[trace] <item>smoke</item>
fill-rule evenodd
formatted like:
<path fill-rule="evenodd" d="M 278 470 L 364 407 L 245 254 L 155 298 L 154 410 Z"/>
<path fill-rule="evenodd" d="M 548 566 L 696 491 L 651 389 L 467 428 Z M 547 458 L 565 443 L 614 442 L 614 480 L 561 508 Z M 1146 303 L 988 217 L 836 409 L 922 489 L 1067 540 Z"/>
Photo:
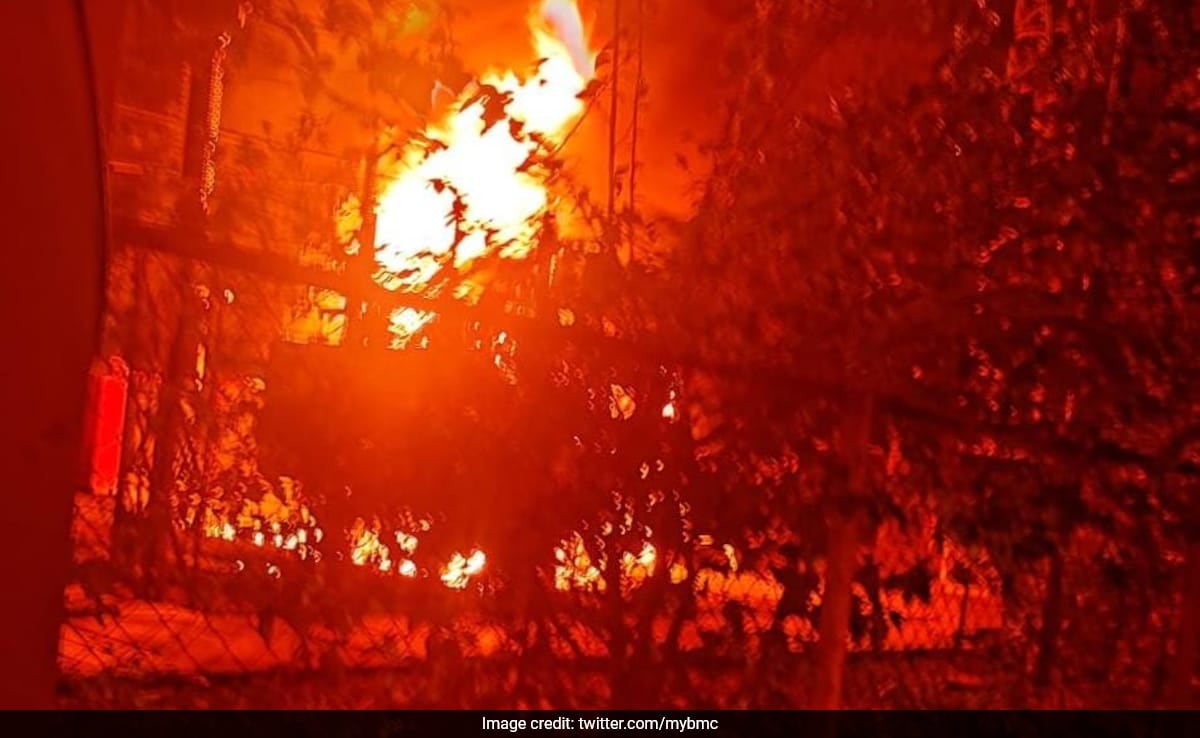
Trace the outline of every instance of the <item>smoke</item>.
<path fill-rule="evenodd" d="M 587 42 L 585 27 L 578 6 L 566 0 L 546 0 L 543 6 L 543 16 L 554 33 L 566 46 L 570 51 L 576 71 L 584 78 L 591 78 L 594 73 L 594 66 Z"/>
<path fill-rule="evenodd" d="M 486 2 L 460 2 L 450 24 L 455 53 L 472 76 L 478 77 L 492 70 L 530 68 L 533 60 L 529 26 L 530 13 L 536 12 L 542 0 L 490 0 Z"/>
<path fill-rule="evenodd" d="M 642 94 L 637 101 L 639 122 L 637 206 L 653 217 L 681 220 L 691 216 L 697 189 L 707 173 L 705 146 L 714 142 L 723 127 L 733 86 L 723 71 L 722 61 L 729 42 L 728 22 L 714 14 L 709 3 L 692 0 L 644 0 L 642 48 L 643 66 Z M 626 110 L 633 106 L 633 75 L 637 69 L 626 70 Z M 630 27 L 627 31 L 629 43 L 638 43 L 637 14 L 629 11 Z M 628 8 L 636 7 L 639 0 L 625 0 Z"/>

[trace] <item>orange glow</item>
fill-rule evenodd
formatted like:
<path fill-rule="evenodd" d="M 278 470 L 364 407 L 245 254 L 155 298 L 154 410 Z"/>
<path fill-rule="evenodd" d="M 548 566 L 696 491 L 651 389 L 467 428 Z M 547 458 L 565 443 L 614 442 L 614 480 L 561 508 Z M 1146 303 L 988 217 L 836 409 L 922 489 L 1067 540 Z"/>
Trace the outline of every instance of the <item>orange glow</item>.
<path fill-rule="evenodd" d="M 689 571 L 685 562 L 681 560 L 677 560 L 671 564 L 669 571 L 670 580 L 672 584 L 679 584 L 684 582 L 688 579 Z"/>
<path fill-rule="evenodd" d="M 613 419 L 622 419 L 627 420 L 632 417 L 636 409 L 636 403 L 631 393 L 623 387 L 613 383 L 610 387 L 611 396 L 610 399 L 610 414 Z"/>
<path fill-rule="evenodd" d="M 584 109 L 580 96 L 594 72 L 595 55 L 587 49 L 582 19 L 573 0 L 547 0 L 531 12 L 529 22 L 535 58 L 542 60 L 534 74 L 524 77 L 511 70 L 495 70 L 482 76 L 479 87 L 465 91 L 442 120 L 429 124 L 422 138 L 409 144 L 398 156 L 394 178 L 381 188 L 376 224 L 377 260 L 383 270 L 378 283 L 390 290 L 420 291 L 447 265 L 457 269 L 490 252 L 506 258 L 523 258 L 533 249 L 539 218 L 553 205 L 543 176 L 528 162 L 542 150 L 559 145 Z M 392 317 L 392 331 L 403 340 L 427 324 L 433 315 L 409 309 L 397 311 Z"/>

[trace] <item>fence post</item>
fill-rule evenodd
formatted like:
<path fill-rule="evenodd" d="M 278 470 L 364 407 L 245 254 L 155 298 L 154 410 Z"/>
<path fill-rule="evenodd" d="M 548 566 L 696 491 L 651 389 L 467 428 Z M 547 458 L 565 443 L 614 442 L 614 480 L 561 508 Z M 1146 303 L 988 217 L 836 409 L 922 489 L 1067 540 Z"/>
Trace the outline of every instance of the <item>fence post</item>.
<path fill-rule="evenodd" d="M 867 449 L 873 413 L 872 398 L 866 395 L 855 402 L 845 417 L 843 428 L 843 459 L 848 469 L 848 481 L 845 489 L 833 491 L 835 508 L 828 526 L 829 546 L 819 632 L 816 708 L 821 709 L 836 709 L 841 706 L 843 681 L 852 604 L 852 588 L 863 525 L 862 512 L 858 507 L 867 487 Z"/>
<path fill-rule="evenodd" d="M 1033 675 L 1034 686 L 1040 690 L 1050 685 L 1054 661 L 1057 655 L 1058 640 L 1063 620 L 1063 602 L 1064 594 L 1063 587 L 1064 563 L 1062 551 L 1055 550 L 1049 556 L 1049 570 L 1046 595 L 1043 602 L 1041 630 L 1039 635 L 1038 652 Z"/>
<path fill-rule="evenodd" d="M 366 294 L 374 272 L 377 221 L 376 206 L 378 195 L 378 173 L 380 154 L 377 138 L 373 140 L 365 154 L 360 206 L 362 222 L 358 235 L 358 252 L 350 257 L 349 268 L 350 283 L 354 294 L 346 295 L 346 318 L 342 344 L 346 347 L 356 343 L 361 346 L 370 341 L 370 330 L 368 326 L 368 316 L 363 315 L 362 296 Z"/>
<path fill-rule="evenodd" d="M 194 389 L 196 377 L 197 338 L 195 269 L 185 266 L 178 318 L 174 328 L 155 415 L 151 422 L 151 430 L 154 440 L 154 450 L 149 482 L 149 495 L 141 535 L 140 557 L 143 572 L 157 596 L 171 554 L 177 551 L 178 542 L 174 529 L 176 490 L 176 475 L 175 464 L 184 432 L 183 401 Z"/>

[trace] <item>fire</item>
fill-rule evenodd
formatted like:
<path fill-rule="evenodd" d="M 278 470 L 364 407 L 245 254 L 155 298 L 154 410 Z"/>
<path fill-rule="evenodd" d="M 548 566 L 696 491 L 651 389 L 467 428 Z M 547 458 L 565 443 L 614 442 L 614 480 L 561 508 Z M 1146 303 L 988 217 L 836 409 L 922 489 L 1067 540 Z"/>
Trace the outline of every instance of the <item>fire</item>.
<path fill-rule="evenodd" d="M 668 401 L 663 407 L 661 411 L 662 418 L 671 421 L 677 420 L 678 415 L 676 391 L 671 390 Z"/>
<path fill-rule="evenodd" d="M 622 557 L 622 576 L 631 586 L 635 586 L 654 574 L 657 561 L 657 548 L 648 541 L 643 543 L 642 547 L 637 554 L 627 550 Z"/>
<path fill-rule="evenodd" d="M 596 589 L 603 591 L 604 585 L 600 570 L 593 562 L 586 548 L 583 538 L 578 532 L 574 532 L 570 538 L 555 549 L 556 564 L 555 569 L 555 587 L 560 591 L 567 591 L 573 588 L 584 591 Z"/>
<path fill-rule="evenodd" d="M 402 531 L 395 531 L 395 538 L 396 541 L 406 553 L 411 554 L 416 551 L 419 541 L 415 536 Z"/>
<path fill-rule="evenodd" d="M 554 587 L 563 592 L 574 590 L 604 592 L 607 587 L 603 574 L 607 567 L 604 558 L 592 558 L 581 534 L 576 530 L 555 549 Z M 619 567 L 622 592 L 627 592 L 639 586 L 649 577 L 654 575 L 658 559 L 658 550 L 650 541 L 644 541 L 637 553 L 626 551 L 621 555 Z M 678 576 L 681 582 L 686 576 L 686 566 L 681 572 L 671 569 L 672 581 Z"/>
<path fill-rule="evenodd" d="M 392 563 L 390 547 L 381 542 L 377 525 L 373 528 L 368 527 L 360 517 L 355 522 L 350 532 L 350 537 L 352 544 L 350 557 L 353 564 L 359 566 L 373 565 L 383 572 L 391 571 Z"/>
<path fill-rule="evenodd" d="M 545 178 L 531 163 L 540 151 L 560 145 L 584 109 L 581 94 L 594 73 L 595 55 L 588 50 L 581 16 L 573 0 L 545 0 L 530 13 L 529 25 L 538 63 L 536 74 L 524 77 L 511 70 L 486 73 L 475 88 L 464 91 L 444 119 L 429 125 L 423 135 L 403 149 L 398 157 L 397 176 L 383 188 L 377 209 L 376 240 L 379 247 L 375 257 L 385 273 L 379 280 L 387 289 L 420 291 L 447 265 L 458 268 L 485 254 L 493 252 L 504 258 L 524 258 L 534 246 L 540 218 L 552 205 Z M 402 338 L 414 334 L 434 316 L 410 310 L 393 315 L 392 331 Z"/>
<path fill-rule="evenodd" d="M 321 540 L 323 533 L 311 511 L 300 501 L 294 480 L 281 477 L 282 498 L 269 490 L 258 500 L 244 499 L 240 508 L 232 510 L 207 506 L 203 509 L 201 528 L 205 537 L 232 543 L 243 541 L 263 549 L 279 549 L 293 553 L 303 560 L 316 553 L 311 544 Z M 189 513 L 189 522 L 196 514 L 194 510 Z"/>
<path fill-rule="evenodd" d="M 481 572 L 486 563 L 486 557 L 483 551 L 476 549 L 467 558 L 457 551 L 443 570 L 441 578 L 445 585 L 453 589 L 465 589 L 471 577 Z"/>
<path fill-rule="evenodd" d="M 237 515 L 237 525 L 208 509 L 203 530 L 206 538 L 235 543 L 242 541 L 260 549 L 285 551 L 301 559 L 319 563 L 323 557 L 317 546 L 325 536 L 307 507 L 299 506 L 300 516 L 290 519 L 280 515 L 289 512 L 286 508 L 246 501 L 243 511 Z M 403 529 L 387 529 L 377 517 L 370 522 L 358 517 L 345 533 L 349 563 L 383 574 L 395 574 L 411 579 L 429 575 L 413 558 L 420 544 L 418 536 Z M 487 557 L 480 549 L 472 549 L 468 557 L 456 552 L 441 570 L 441 581 L 451 589 L 464 589 L 470 580 L 484 569 Z M 431 525 L 427 520 L 409 521 L 416 530 L 427 531 Z M 275 578 L 282 576 L 282 569 L 270 563 L 268 573 Z M 239 559 L 235 564 L 236 571 L 245 571 L 245 564 Z M 386 542 L 395 539 L 395 548 Z M 269 514 L 261 512 L 265 506 Z"/>
<path fill-rule="evenodd" d="M 426 325 L 435 317 L 433 313 L 406 307 L 394 310 L 390 316 L 391 330 L 398 338 L 401 344 L 406 343 L 407 339 L 415 335 L 420 329 Z"/>

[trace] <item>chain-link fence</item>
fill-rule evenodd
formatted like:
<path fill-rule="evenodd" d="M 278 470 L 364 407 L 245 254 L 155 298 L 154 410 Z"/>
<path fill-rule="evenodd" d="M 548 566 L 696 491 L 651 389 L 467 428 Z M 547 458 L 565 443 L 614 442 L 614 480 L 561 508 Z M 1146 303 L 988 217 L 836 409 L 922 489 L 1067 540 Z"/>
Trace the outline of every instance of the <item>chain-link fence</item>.
<path fill-rule="evenodd" d="M 77 578 L 69 585 L 60 657 L 68 704 L 283 706 L 805 706 L 822 678 L 817 654 L 826 551 L 788 526 L 797 514 L 786 507 L 722 523 L 725 539 L 688 521 L 703 492 L 688 487 L 690 438 L 679 419 L 686 400 L 673 374 L 627 367 L 625 384 L 562 374 L 534 393 L 518 359 L 529 351 L 563 352 L 567 347 L 482 330 L 470 317 L 441 335 L 443 351 L 427 343 L 394 352 L 282 340 L 297 333 L 291 314 L 316 290 L 149 249 L 131 241 L 111 269 L 132 272 L 131 327 L 97 372 L 96 465 L 92 489 L 77 494 L 74 543 Z M 843 701 L 862 707 L 1144 706 L 1161 699 L 1177 627 L 1180 566 L 1120 566 L 1105 554 L 1121 542 L 1098 530 L 1084 530 L 1016 575 L 992 565 L 987 549 L 962 546 L 938 530 L 938 510 L 929 507 L 874 527 L 858 551 Z M 608 430 L 548 441 L 567 419 Z M 569 494 L 629 474 L 609 495 Z M 545 401 L 578 403 L 577 411 L 549 411 Z M 588 457 L 554 454 L 589 442 Z"/>

